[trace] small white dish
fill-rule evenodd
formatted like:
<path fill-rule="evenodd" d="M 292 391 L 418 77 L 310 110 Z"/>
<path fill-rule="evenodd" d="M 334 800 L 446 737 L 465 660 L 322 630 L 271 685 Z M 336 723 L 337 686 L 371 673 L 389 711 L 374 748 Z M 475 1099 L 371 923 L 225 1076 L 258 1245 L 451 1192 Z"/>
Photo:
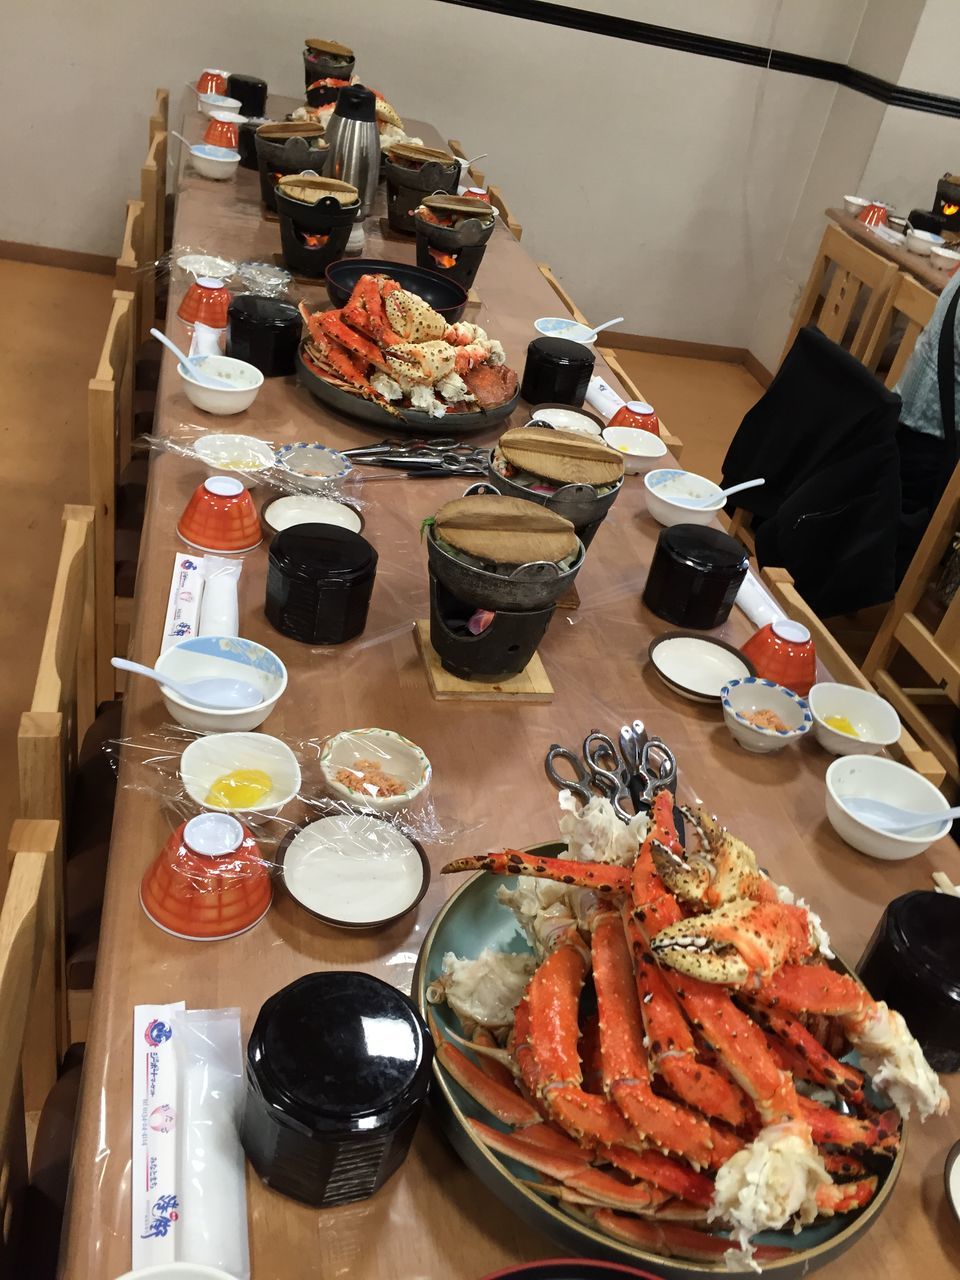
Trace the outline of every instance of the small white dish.
<path fill-rule="evenodd" d="M 851 814 L 842 804 L 844 795 L 880 800 L 921 814 L 949 808 L 947 797 L 912 768 L 881 756 L 840 756 L 826 770 L 826 813 L 831 826 L 844 841 L 859 851 L 882 860 L 898 861 L 916 856 L 950 831 L 951 823 L 947 818 L 940 824 L 933 824 L 909 835 L 882 832 Z"/>
<path fill-rule="evenodd" d="M 268 717 L 287 687 L 287 670 L 280 658 L 265 646 L 243 637 L 196 636 L 179 641 L 161 653 L 154 664 L 156 669 L 176 679 L 187 681 L 212 677 L 243 678 L 261 689 L 264 700 L 256 707 L 238 710 L 222 710 L 200 707 L 185 700 L 163 686 L 160 690 L 167 712 L 178 725 L 202 733 L 216 733 L 226 731 L 248 731 L 259 727 Z"/>
<path fill-rule="evenodd" d="M 265 443 L 254 437 L 242 434 L 212 433 L 198 439 L 193 446 L 196 454 L 204 463 L 211 475 L 220 475 L 235 478 L 248 490 L 258 483 L 258 473 L 268 470 L 276 465 L 276 458 L 273 450 Z"/>
<path fill-rule="evenodd" d="M 941 248 L 945 245 L 944 238 L 939 235 L 920 230 L 908 229 L 906 233 L 906 248 L 910 251 L 923 256 L 929 256 L 934 247 Z"/>
<path fill-rule="evenodd" d="M 854 217 L 858 216 L 860 212 L 869 205 L 874 202 L 866 198 L 848 195 L 843 197 L 843 205 L 844 211 Z"/>
<path fill-rule="evenodd" d="M 236 111 L 224 110 L 223 111 L 215 110 L 210 113 L 210 118 L 219 122 L 241 124 L 246 123 L 248 117 Z"/>
<path fill-rule="evenodd" d="M 675 468 L 664 468 L 649 471 L 644 476 L 647 506 L 650 513 L 662 526 L 671 527 L 681 524 L 693 524 L 706 525 L 712 523 L 714 515 L 722 509 L 725 503 L 720 486 L 706 478 L 690 472 Z M 711 499 L 707 506 L 690 506 L 690 500 Z"/>
<path fill-rule="evenodd" d="M 275 499 L 263 508 L 261 515 L 263 522 L 275 533 L 297 525 L 312 523 L 327 524 L 360 533 L 363 527 L 363 518 L 353 507 L 329 497 L 307 494 L 295 494 Z"/>
<path fill-rule="evenodd" d="M 195 171 L 206 178 L 221 181 L 230 179 L 236 173 L 240 159 L 239 151 L 210 144 L 200 143 L 190 147 L 191 163 Z"/>
<path fill-rule="evenodd" d="M 583 345 L 593 345 L 596 341 L 597 336 L 589 326 L 576 322 L 572 318 L 550 317 L 541 317 L 534 322 L 534 327 L 542 336 L 561 338 L 579 343 Z"/>
<path fill-rule="evenodd" d="M 277 452 L 278 464 L 307 489 L 325 490 L 345 478 L 353 468 L 350 460 L 340 453 L 318 443 L 297 443 L 282 446 Z"/>
<path fill-rule="evenodd" d="M 235 263 L 214 255 L 200 254 L 187 254 L 176 258 L 176 264 L 179 269 L 197 279 L 204 277 L 224 280 L 236 273 L 237 267 Z"/>
<path fill-rule="evenodd" d="M 525 425 L 529 426 L 538 423 L 544 423 L 556 429 L 575 432 L 600 438 L 603 430 L 602 420 L 587 411 L 556 405 L 534 406 L 531 412 L 531 418 Z"/>
<path fill-rule="evenodd" d="M 931 264 L 937 268 L 951 272 L 955 271 L 960 264 L 960 252 L 943 246 L 935 246 L 930 249 Z"/>
<path fill-rule="evenodd" d="M 201 383 L 184 372 L 184 366 L 178 362 L 177 369 L 187 397 L 195 407 L 218 416 L 227 416 L 242 412 L 252 405 L 265 379 L 262 372 L 249 363 L 230 357 L 219 355 L 209 355 L 201 358 L 205 370 L 232 383 L 230 387 L 212 387 Z"/>
<path fill-rule="evenodd" d="M 284 742 L 267 734 L 248 732 L 211 733 L 192 742 L 182 752 L 179 773 L 187 794 L 197 806 L 215 812 L 238 813 L 272 813 L 291 801 L 301 790 L 301 770 L 295 754 Z M 207 804 L 207 796 L 216 781 L 237 770 L 261 770 L 271 778 L 274 787 L 257 804 L 245 810 Z"/>
<path fill-rule="evenodd" d="M 420 847 L 387 821 L 371 813 L 336 813 L 312 822 L 285 839 L 277 854 L 284 885 L 293 898 L 313 915 L 328 924 L 354 929 L 386 926 L 408 913 L 422 898 L 429 882 L 429 865 Z"/>
<path fill-rule="evenodd" d="M 228 96 L 209 93 L 197 94 L 198 102 L 198 107 L 201 112 L 209 117 L 213 116 L 214 112 L 228 111 L 234 113 L 238 113 L 242 104 L 240 100 Z"/>
<path fill-rule="evenodd" d="M 648 655 L 658 675 L 671 689 L 690 700 L 709 703 L 719 702 L 722 688 L 732 680 L 752 676 L 756 673 L 748 659 L 735 647 L 725 642 L 695 633 L 682 631 L 664 633 L 649 644 Z"/>
<path fill-rule="evenodd" d="M 627 474 L 642 474 L 654 469 L 667 453 L 667 446 L 661 438 L 651 432 L 631 427 L 606 427 L 602 433 L 603 440 L 623 455 L 624 469 Z"/>
<path fill-rule="evenodd" d="M 380 813 L 393 813 L 408 807 L 424 793 L 429 786 L 432 770 L 430 762 L 423 751 L 408 739 L 392 731 L 376 728 L 363 728 L 342 732 L 329 739 L 321 751 L 320 766 L 327 789 L 332 795 L 356 808 L 368 808 Z M 371 761 L 384 773 L 394 778 L 405 787 L 403 793 L 395 796 L 380 795 L 370 786 L 356 790 L 337 779 L 337 773 L 344 769 L 355 771 L 358 761 Z"/>
<path fill-rule="evenodd" d="M 811 729 L 813 721 L 806 699 L 772 681 L 751 676 L 730 681 L 721 691 L 721 702 L 725 723 L 736 742 L 747 750 L 757 754 L 773 753 L 796 741 Z M 769 710 L 785 725 L 784 729 L 767 728 L 753 723 L 747 716 Z"/>
<path fill-rule="evenodd" d="M 953 1213 L 958 1223 L 960 1223 L 960 1140 L 950 1148 L 945 1164 L 944 1175 L 945 1191 Z"/>
<path fill-rule="evenodd" d="M 898 741 L 901 731 L 900 719 L 894 707 L 876 693 L 854 686 L 838 683 L 820 682 L 812 686 L 807 698 L 814 720 L 814 735 L 822 747 L 834 756 L 863 755 L 875 755 L 883 748 Z M 844 716 L 856 731 L 855 737 L 834 728 L 826 723 L 827 718 Z"/>

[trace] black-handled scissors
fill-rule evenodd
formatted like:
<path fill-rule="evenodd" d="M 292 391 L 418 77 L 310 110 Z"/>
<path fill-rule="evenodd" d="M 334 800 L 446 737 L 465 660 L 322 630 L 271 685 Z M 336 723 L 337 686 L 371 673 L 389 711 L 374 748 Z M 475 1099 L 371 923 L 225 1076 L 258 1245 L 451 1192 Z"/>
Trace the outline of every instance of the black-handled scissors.
<path fill-rule="evenodd" d="M 598 793 L 610 800 L 619 818 L 628 823 L 634 815 L 628 807 L 629 793 L 621 767 L 610 769 L 604 765 L 592 763 L 598 753 L 592 750 L 588 761 L 588 743 L 592 748 L 591 739 L 604 736 L 594 733 L 585 741 L 583 758 L 574 751 L 557 744 L 550 746 L 545 758 L 545 770 L 548 778 L 558 790 L 570 790 L 584 806 Z M 555 766 L 557 760 L 562 760 L 572 769 L 575 776 L 573 780 L 560 774 Z"/>

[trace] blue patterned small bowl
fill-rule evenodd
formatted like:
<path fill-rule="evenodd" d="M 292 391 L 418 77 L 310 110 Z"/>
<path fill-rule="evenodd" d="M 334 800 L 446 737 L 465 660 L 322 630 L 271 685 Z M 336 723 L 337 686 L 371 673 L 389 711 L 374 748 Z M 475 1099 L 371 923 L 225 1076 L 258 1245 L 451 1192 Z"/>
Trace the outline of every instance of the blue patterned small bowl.
<path fill-rule="evenodd" d="M 771 681 L 755 677 L 747 677 L 742 679 L 732 680 L 721 689 L 721 702 L 725 722 L 735 740 L 745 749 L 755 753 L 767 753 L 776 752 L 805 734 L 812 728 L 813 718 L 807 701 L 792 691 Z M 753 723 L 751 718 L 762 712 L 772 712 L 785 726 L 784 730 Z"/>
<path fill-rule="evenodd" d="M 286 470 L 295 481 L 297 488 L 321 491 L 328 491 L 346 477 L 353 468 L 350 460 L 337 451 L 318 443 L 301 443 L 283 445 L 277 451 L 277 461 L 280 467 Z"/>

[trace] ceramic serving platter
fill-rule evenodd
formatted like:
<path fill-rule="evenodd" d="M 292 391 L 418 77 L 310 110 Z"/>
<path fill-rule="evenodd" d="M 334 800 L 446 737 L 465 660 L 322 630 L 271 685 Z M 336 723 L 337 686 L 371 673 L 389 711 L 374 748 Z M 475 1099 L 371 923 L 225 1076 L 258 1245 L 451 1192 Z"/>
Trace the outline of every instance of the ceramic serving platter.
<path fill-rule="evenodd" d="M 661 679 L 674 691 L 690 700 L 707 703 L 720 703 L 722 689 L 732 680 L 755 676 L 756 672 L 751 662 L 734 646 L 696 632 L 678 631 L 663 634 L 652 641 L 648 651 L 650 660 Z"/>
<path fill-rule="evenodd" d="M 476 1102 L 451 1078 L 435 1057 L 433 1065 L 435 1111 L 445 1133 L 463 1160 L 494 1194 L 528 1224 L 550 1235 L 561 1247 L 589 1257 L 628 1264 L 674 1280 L 692 1280 L 733 1275 L 754 1276 L 752 1271 L 730 1271 L 722 1262 L 700 1263 L 657 1255 L 612 1239 L 526 1184 L 543 1180 L 541 1175 L 518 1162 L 488 1149 L 467 1125 L 471 1118 L 502 1130 L 506 1127 Z M 421 948 L 414 975 L 412 993 L 424 1017 L 431 1012 L 442 1030 L 462 1031 L 458 1019 L 446 1005 L 429 1005 L 426 998 L 427 988 L 441 976 L 443 955 L 450 951 L 463 958 L 476 958 L 485 947 L 521 954 L 531 950 L 510 909 L 496 899 L 499 885 L 514 889 L 517 879 L 479 872 L 461 884 L 438 914 Z M 779 1280 L 798 1280 L 841 1254 L 868 1230 L 888 1202 L 902 1167 L 904 1145 L 902 1141 L 894 1161 L 880 1160 L 873 1169 L 879 1180 L 875 1198 L 860 1212 L 821 1219 L 801 1229 L 759 1233 L 754 1242 L 790 1248 L 790 1256 L 764 1264 L 763 1274 Z M 546 844 L 529 851 L 546 857 L 566 853 L 562 844 Z M 834 967 L 852 972 L 838 960 Z"/>
<path fill-rule="evenodd" d="M 264 507 L 261 513 L 262 519 L 272 531 L 279 532 L 296 525 L 311 523 L 329 524 L 359 533 L 363 526 L 362 516 L 350 505 L 322 496 L 296 494 L 277 498 Z"/>

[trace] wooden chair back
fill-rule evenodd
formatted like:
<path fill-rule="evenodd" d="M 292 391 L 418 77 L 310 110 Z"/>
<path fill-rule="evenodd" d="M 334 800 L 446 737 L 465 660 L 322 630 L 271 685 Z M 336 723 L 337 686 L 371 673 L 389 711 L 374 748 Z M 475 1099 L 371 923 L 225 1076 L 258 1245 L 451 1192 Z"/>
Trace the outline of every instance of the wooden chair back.
<path fill-rule="evenodd" d="M 892 390 L 900 378 L 921 332 L 930 323 L 937 301 L 937 296 L 904 271 L 900 272 L 881 309 L 874 332 L 870 335 L 863 356 L 863 364 L 880 377 L 880 365 L 892 336 L 895 321 L 901 316 L 905 321 L 905 327 L 889 368 L 883 375 L 885 386 Z"/>
<path fill-rule="evenodd" d="M 132 323 L 135 347 L 144 341 L 153 319 L 142 314 L 141 304 L 143 288 L 143 256 L 144 204 L 142 200 L 127 200 L 122 248 L 115 265 L 115 287 L 118 291 L 131 293 L 134 297 Z M 142 327 L 147 320 L 146 329 Z"/>
<path fill-rule="evenodd" d="M 483 172 L 473 165 L 468 167 L 467 172 L 471 180 L 472 184 L 480 188 L 485 188 L 485 180 Z M 462 160 L 466 160 L 468 158 L 461 142 L 455 139 L 449 139 L 447 144 L 449 149 L 453 155 Z"/>
<path fill-rule="evenodd" d="M 960 591 L 946 608 L 938 604 L 929 589 L 939 573 L 939 567 L 960 526 L 960 469 L 957 465 L 864 663 L 864 672 L 946 770 L 953 784 L 960 784 L 960 765 L 956 749 L 938 715 L 938 710 L 952 723 L 960 704 Z M 897 669 L 907 656 L 929 682 L 920 688 L 905 685 Z"/>
<path fill-rule="evenodd" d="M 597 347 L 596 350 L 626 391 L 630 399 L 641 400 L 646 399 L 620 363 L 616 351 L 608 347 Z M 571 316 L 579 323 L 586 324 L 590 322 L 555 276 L 548 264 L 538 263 L 538 269 Z M 661 437 L 674 457 L 679 461 L 683 448 L 683 442 L 671 433 L 661 419 L 660 424 Z"/>
<path fill-rule="evenodd" d="M 861 244 L 832 223 L 826 227 L 798 305 L 797 311 L 780 362 L 792 345 L 800 328 L 813 322 L 828 338 L 847 349 L 858 359 L 862 359 L 871 335 L 875 330 L 880 313 L 898 273 L 897 265 Z M 862 295 L 865 304 L 852 336 L 848 337 L 854 310 Z"/>
<path fill-rule="evenodd" d="M 134 296 L 127 292 L 115 291 L 113 308 L 95 377 L 88 383 L 88 437 L 90 501 L 95 511 L 95 571 L 97 687 L 97 702 L 112 698 L 116 687 L 110 659 L 115 650 L 116 612 L 114 567 L 116 524 L 116 487 L 118 472 L 130 461 L 133 429 L 133 363 L 134 337 L 132 324 Z"/>
<path fill-rule="evenodd" d="M 160 130 L 152 136 L 145 162 L 141 170 L 141 200 L 143 204 L 142 243 L 144 277 L 141 295 L 143 312 L 147 329 L 153 324 L 156 299 L 156 272 L 149 268 L 163 256 L 165 247 L 164 243 L 168 136 L 166 130 Z"/>
<path fill-rule="evenodd" d="M 54 862 L 58 841 L 57 823 L 17 821 L 12 830 L 9 849 L 11 870 L 0 917 L 0 1034 L 5 1051 L 0 1059 L 0 1279 L 11 1280 L 23 1276 L 23 1212 L 29 1176 L 26 1112 L 37 1110 L 56 1080 L 56 1010 L 52 985 L 56 939 L 54 888 Z"/>
<path fill-rule="evenodd" d="M 523 226 L 513 215 L 507 205 L 502 189 L 489 184 L 487 188 L 491 202 L 499 211 L 503 223 L 518 241 L 522 239 Z"/>
<path fill-rule="evenodd" d="M 169 113 L 170 93 L 168 89 L 158 88 L 155 95 L 154 110 L 149 120 L 149 142 L 151 145 L 157 133 L 169 131 Z"/>

